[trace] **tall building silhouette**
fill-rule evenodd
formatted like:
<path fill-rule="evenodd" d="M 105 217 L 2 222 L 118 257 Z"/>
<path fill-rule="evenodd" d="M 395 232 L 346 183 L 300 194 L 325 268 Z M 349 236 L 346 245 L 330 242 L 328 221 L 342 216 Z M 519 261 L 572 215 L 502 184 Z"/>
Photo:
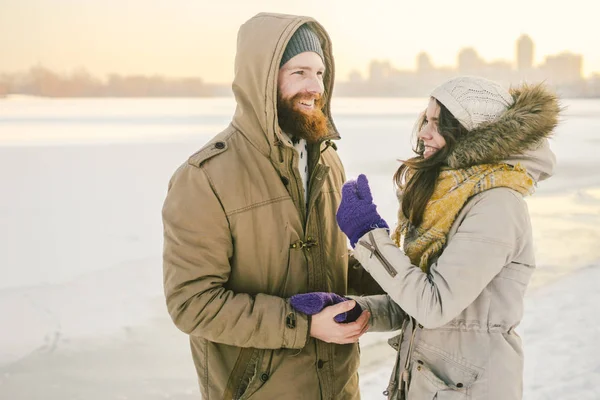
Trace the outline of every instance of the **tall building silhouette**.
<path fill-rule="evenodd" d="M 379 61 L 373 60 L 369 66 L 369 78 L 372 82 L 377 83 L 385 82 L 387 80 L 391 77 L 393 69 L 389 61 Z"/>
<path fill-rule="evenodd" d="M 580 83 L 582 79 L 583 57 L 577 54 L 573 54 L 569 52 L 564 52 L 557 55 L 547 56 L 544 64 L 540 67 L 545 76 L 554 84 L 561 85 L 568 85 Z"/>
<path fill-rule="evenodd" d="M 417 55 L 417 72 L 422 73 L 428 73 L 435 69 L 428 54 L 424 52 L 422 52 Z"/>
<path fill-rule="evenodd" d="M 517 70 L 522 73 L 531 71 L 533 67 L 534 53 L 534 42 L 529 36 L 524 34 L 517 41 L 516 46 L 516 50 Z"/>
<path fill-rule="evenodd" d="M 476 50 L 472 48 L 464 48 L 459 52 L 458 57 L 458 70 L 460 74 L 473 75 L 477 74 L 477 72 L 481 70 L 484 62 L 480 57 Z"/>

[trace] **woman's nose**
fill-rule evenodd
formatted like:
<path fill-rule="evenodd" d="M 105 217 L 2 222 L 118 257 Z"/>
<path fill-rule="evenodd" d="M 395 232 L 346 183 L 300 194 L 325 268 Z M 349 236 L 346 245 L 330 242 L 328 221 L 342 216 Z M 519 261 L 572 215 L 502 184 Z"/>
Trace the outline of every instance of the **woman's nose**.
<path fill-rule="evenodd" d="M 430 130 L 427 126 L 424 126 L 418 134 L 418 138 L 422 139 L 423 140 L 430 140 L 432 137 Z"/>

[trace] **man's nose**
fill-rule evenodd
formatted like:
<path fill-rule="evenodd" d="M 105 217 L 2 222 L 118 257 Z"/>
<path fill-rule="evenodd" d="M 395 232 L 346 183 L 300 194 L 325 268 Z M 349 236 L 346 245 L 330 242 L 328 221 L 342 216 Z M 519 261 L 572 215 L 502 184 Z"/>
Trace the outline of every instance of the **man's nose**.
<path fill-rule="evenodd" d="M 307 83 L 306 91 L 313 94 L 322 94 L 324 90 L 323 83 L 318 77 L 314 77 L 314 78 L 309 79 Z"/>

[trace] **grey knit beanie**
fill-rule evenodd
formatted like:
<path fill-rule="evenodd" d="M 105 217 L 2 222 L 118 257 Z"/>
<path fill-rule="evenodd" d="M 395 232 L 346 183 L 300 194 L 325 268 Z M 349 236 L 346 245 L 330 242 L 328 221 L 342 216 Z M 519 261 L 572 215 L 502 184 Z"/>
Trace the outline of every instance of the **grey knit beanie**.
<path fill-rule="evenodd" d="M 311 51 L 320 55 L 324 63 L 324 54 L 318 36 L 305 24 L 299 27 L 290 39 L 285 50 L 280 64 L 280 68 L 292 58 L 301 53 Z"/>

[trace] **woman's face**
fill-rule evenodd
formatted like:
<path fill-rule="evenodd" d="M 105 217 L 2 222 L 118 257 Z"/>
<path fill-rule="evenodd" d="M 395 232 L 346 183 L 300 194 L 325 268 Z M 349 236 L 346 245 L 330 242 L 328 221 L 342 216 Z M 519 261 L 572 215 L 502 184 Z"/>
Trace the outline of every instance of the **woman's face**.
<path fill-rule="evenodd" d="M 422 127 L 418 134 L 418 138 L 423 141 L 424 147 L 425 149 L 423 154 L 424 158 L 428 158 L 447 144 L 443 136 L 438 132 L 438 120 L 440 112 L 440 107 L 434 98 L 430 98 L 429 104 L 425 113 L 425 119 Z"/>

